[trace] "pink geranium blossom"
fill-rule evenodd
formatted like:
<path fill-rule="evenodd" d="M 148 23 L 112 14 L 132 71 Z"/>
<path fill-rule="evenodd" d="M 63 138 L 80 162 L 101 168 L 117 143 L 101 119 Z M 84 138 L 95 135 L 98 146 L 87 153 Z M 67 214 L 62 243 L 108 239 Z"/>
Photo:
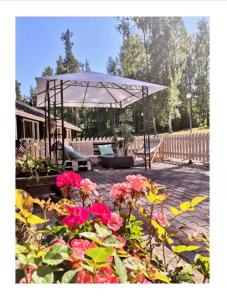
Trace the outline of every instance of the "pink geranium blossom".
<path fill-rule="evenodd" d="M 156 211 L 154 211 L 152 215 L 153 219 L 159 223 L 162 227 L 168 227 L 170 224 L 167 219 L 165 215 L 163 213 Z"/>
<path fill-rule="evenodd" d="M 100 219 L 103 224 L 107 224 L 108 221 L 111 217 L 111 213 L 107 205 L 106 205 L 102 203 L 94 203 L 90 209 L 90 213 L 91 213 L 95 216 L 100 218 Z"/>
<path fill-rule="evenodd" d="M 82 177 L 78 174 L 74 172 L 70 171 L 67 171 L 57 176 L 56 185 L 61 188 L 61 187 L 65 186 L 69 186 L 73 187 L 77 189 L 81 187 Z"/>
<path fill-rule="evenodd" d="M 125 183 L 118 183 L 113 185 L 111 191 L 110 190 L 110 195 L 111 197 L 122 198 L 122 199 L 124 198 L 130 193 L 131 189 L 130 185 L 129 184 L 124 182 Z"/>
<path fill-rule="evenodd" d="M 95 244 L 94 243 L 87 240 L 79 239 L 72 239 L 70 243 L 72 249 L 72 253 L 70 257 L 74 263 L 80 260 L 82 260 L 84 259 L 84 255 L 86 251 L 90 248 L 94 248 L 95 246 Z"/>
<path fill-rule="evenodd" d="M 141 192 L 145 190 L 145 186 L 144 183 L 146 180 L 147 179 L 143 176 L 139 174 L 140 175 L 128 175 L 126 178 L 127 182 L 131 185 L 131 189 L 134 191 L 139 192 Z"/>
<path fill-rule="evenodd" d="M 88 220 L 89 216 L 89 211 L 87 208 L 75 206 L 71 206 L 67 205 L 66 208 L 69 215 L 65 217 L 62 219 L 62 223 L 70 227 L 73 227 L 80 224 L 83 224 Z"/>
<path fill-rule="evenodd" d="M 79 272 L 76 278 L 76 283 L 93 283 L 92 274 L 85 270 L 83 270 Z"/>
<path fill-rule="evenodd" d="M 111 213 L 111 218 L 108 220 L 107 225 L 108 227 L 114 231 L 115 231 L 119 230 L 123 223 L 123 219 L 119 214 L 115 213 Z"/>
<path fill-rule="evenodd" d="M 87 179 L 83 179 L 81 183 L 81 188 L 85 190 L 88 193 L 92 192 L 96 194 L 97 194 L 96 188 L 96 184 L 91 181 L 92 180 L 85 178 Z"/>
<path fill-rule="evenodd" d="M 120 283 L 119 278 L 114 275 L 113 270 L 110 266 L 106 266 L 108 267 L 103 267 L 99 268 L 100 273 L 96 274 L 94 278 L 94 283 Z"/>

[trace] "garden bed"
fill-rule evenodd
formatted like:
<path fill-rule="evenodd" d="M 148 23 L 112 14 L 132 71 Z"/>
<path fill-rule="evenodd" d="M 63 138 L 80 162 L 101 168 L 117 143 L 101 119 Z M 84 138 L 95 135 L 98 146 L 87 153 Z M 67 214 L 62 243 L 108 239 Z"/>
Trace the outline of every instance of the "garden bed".
<path fill-rule="evenodd" d="M 40 198 L 41 197 L 45 194 L 57 193 L 56 183 L 56 179 L 57 175 L 51 175 L 47 176 L 31 177 L 26 177 L 16 178 L 16 188 L 26 190 L 31 196 Z"/>

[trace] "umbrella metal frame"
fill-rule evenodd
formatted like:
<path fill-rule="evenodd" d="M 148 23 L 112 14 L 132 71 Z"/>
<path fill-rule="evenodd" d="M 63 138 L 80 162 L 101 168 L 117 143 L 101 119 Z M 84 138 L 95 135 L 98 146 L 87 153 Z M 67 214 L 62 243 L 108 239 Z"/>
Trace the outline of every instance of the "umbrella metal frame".
<path fill-rule="evenodd" d="M 89 82 L 82 82 L 70 80 L 64 81 L 60 79 L 60 84 L 56 84 L 55 80 L 47 80 L 46 85 L 46 90 L 38 94 L 45 93 L 45 152 L 45 156 L 51 159 L 51 155 L 54 150 L 57 158 L 57 150 L 62 151 L 62 165 L 65 161 L 64 156 L 64 99 L 63 95 L 64 90 L 71 86 L 83 86 L 89 87 Z M 138 93 L 138 87 L 135 95 L 133 92 L 127 91 L 132 96 L 136 96 L 143 101 L 143 125 L 144 147 L 144 165 L 146 171 L 148 167 L 151 168 L 150 149 L 150 124 L 149 120 L 150 112 L 149 101 L 145 101 L 148 96 L 148 86 L 142 86 Z M 53 107 L 53 111 L 54 121 L 61 120 L 61 145 L 62 146 L 58 147 L 59 135 L 56 130 L 52 135 L 51 131 L 51 107 Z M 93 83 L 92 87 L 103 88 L 110 92 L 102 82 L 98 82 L 94 85 Z M 122 104 L 111 94 L 112 98 L 114 99 L 116 104 L 121 108 Z M 124 90 L 124 88 L 116 84 L 112 84 L 111 87 L 114 88 L 119 89 L 119 88 Z M 57 94 L 60 94 L 60 103 L 56 101 Z M 49 151 L 49 155 L 47 155 L 47 139 L 48 137 Z M 50 88 L 50 81 L 54 82 L 54 86 Z M 57 119 L 57 110 L 59 108 L 60 115 Z M 50 97 L 50 90 L 55 92 Z M 115 108 L 113 104 L 110 103 L 110 108 Z M 55 141 L 51 145 L 51 137 Z M 85 101 L 86 93 L 85 91 L 84 99 Z M 132 86 L 131 91 L 135 90 Z M 52 145 L 55 145 L 53 149 Z M 148 145 L 148 150 L 146 146 L 146 145 Z M 94 107 L 99 107 L 95 105 Z M 83 107 L 83 104 L 80 106 Z"/>

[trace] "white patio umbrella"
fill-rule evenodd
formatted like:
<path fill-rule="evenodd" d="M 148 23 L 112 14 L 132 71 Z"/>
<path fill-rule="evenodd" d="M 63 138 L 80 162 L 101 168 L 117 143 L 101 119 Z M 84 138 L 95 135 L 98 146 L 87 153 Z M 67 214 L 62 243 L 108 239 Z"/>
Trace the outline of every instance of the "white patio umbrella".
<path fill-rule="evenodd" d="M 61 118 L 62 128 L 64 128 L 63 109 L 65 107 L 90 107 L 123 108 L 141 99 L 145 100 L 146 97 L 159 91 L 166 89 L 167 87 L 160 85 L 142 81 L 94 72 L 80 72 L 78 73 L 64 74 L 58 75 L 39 77 L 36 78 L 37 84 L 37 107 L 45 107 L 46 131 L 50 126 L 50 113 L 51 107 L 54 107 L 55 111 L 54 115 L 56 116 L 56 109 L 57 107 L 61 108 Z M 49 153 L 51 153 L 51 137 L 50 132 L 45 135 L 49 137 Z M 62 135 L 62 144 L 63 158 L 64 156 L 64 139 Z M 146 149 L 145 152 L 145 169 L 147 168 L 146 155 Z M 146 133 L 144 130 L 144 144 Z M 149 167 L 150 165 L 150 154 L 149 156 Z M 149 131 L 148 134 L 148 142 L 149 140 Z M 143 108 L 146 109 L 144 104 Z"/>

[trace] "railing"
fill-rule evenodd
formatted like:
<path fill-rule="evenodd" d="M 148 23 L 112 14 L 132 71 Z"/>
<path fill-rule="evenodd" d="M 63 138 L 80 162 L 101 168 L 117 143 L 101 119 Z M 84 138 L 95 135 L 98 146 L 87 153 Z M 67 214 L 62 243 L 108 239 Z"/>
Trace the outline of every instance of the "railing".
<path fill-rule="evenodd" d="M 199 161 L 204 163 L 209 162 L 209 133 L 198 133 L 194 134 L 169 134 L 161 135 L 163 142 L 161 148 L 161 156 L 165 159 L 190 160 L 194 161 Z M 36 141 L 31 139 L 24 140 L 24 147 L 30 152 L 33 157 L 37 158 L 41 157 L 45 157 L 45 140 Z M 78 143 L 78 147 L 80 147 L 88 142 L 91 144 L 91 142 L 102 142 L 104 143 L 113 142 L 113 137 L 104 137 L 100 138 L 80 139 L 73 139 L 73 144 Z M 132 155 L 143 147 L 143 136 L 136 136 L 134 142 L 129 144 L 128 149 L 128 155 Z M 47 155 L 49 148 L 47 139 Z M 67 139 L 65 142 L 67 143 Z"/>

